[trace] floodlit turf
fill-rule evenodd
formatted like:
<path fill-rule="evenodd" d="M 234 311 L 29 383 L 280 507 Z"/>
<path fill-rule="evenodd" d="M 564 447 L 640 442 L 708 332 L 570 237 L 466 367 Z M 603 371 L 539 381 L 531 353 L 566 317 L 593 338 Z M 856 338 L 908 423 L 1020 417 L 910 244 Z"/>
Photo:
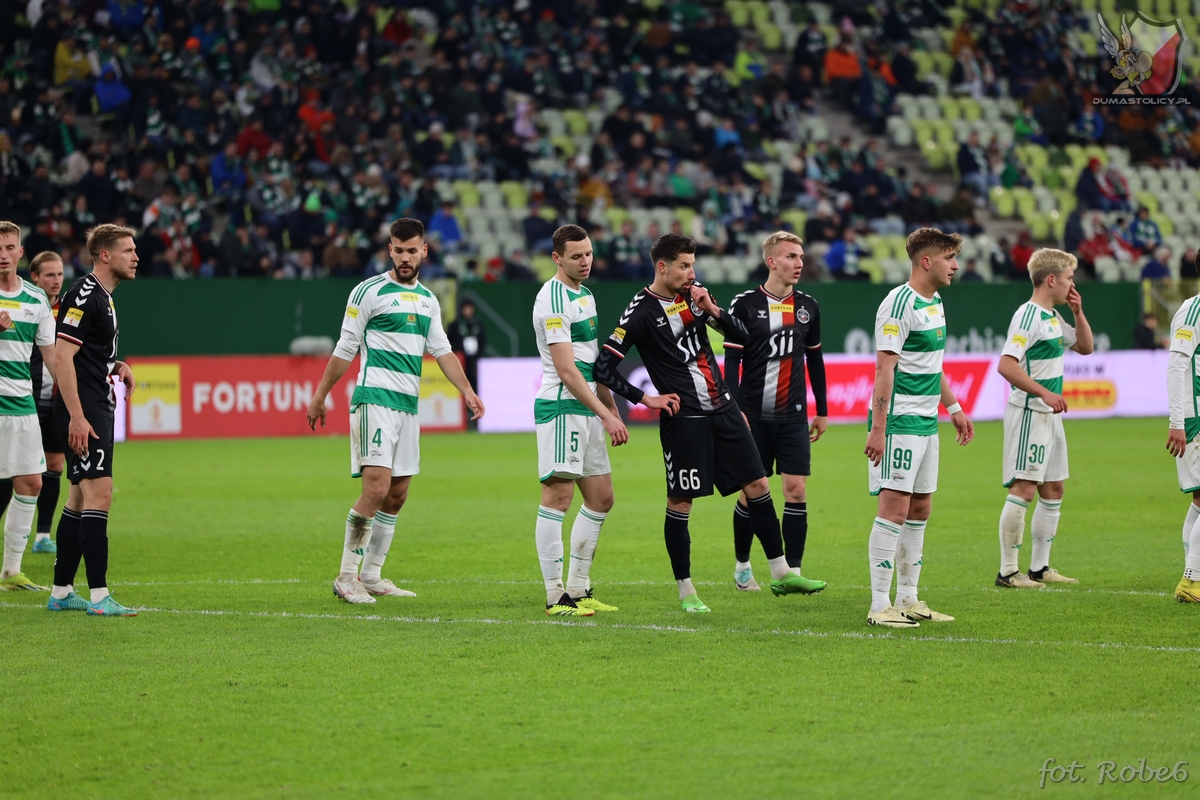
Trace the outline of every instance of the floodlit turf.
<path fill-rule="evenodd" d="M 1162 420 L 1067 422 L 1073 469 L 1052 562 L 1082 585 L 1034 593 L 995 589 L 1001 427 L 981 424 L 975 444 L 960 450 L 943 431 L 941 482 L 926 540 L 922 598 L 959 621 L 891 633 L 869 629 L 866 542 L 875 502 L 867 495 L 862 426 L 835 428 L 815 447 L 806 574 L 829 581 L 830 589 L 812 598 L 735 592 L 728 499 L 701 499 L 692 513 L 693 576 L 712 615 L 682 614 L 662 542 L 663 482 L 656 430 L 635 428 L 630 446 L 612 451 L 618 502 L 602 533 L 594 574 L 597 597 L 621 610 L 586 621 L 547 620 L 533 540 L 537 485 L 533 436 L 430 436 L 384 574 L 419 595 L 351 608 L 331 595 L 346 512 L 358 490 L 348 476 L 347 441 L 337 438 L 128 444 L 117 449 L 110 578 L 117 600 L 144 609 L 137 619 L 103 619 L 42 611 L 46 595 L 0 594 L 5 730 L 0 748 L 0 795 L 19 797 L 329 796 L 342 789 L 394 797 L 948 797 L 1096 795 L 1100 761 L 1156 767 L 1199 758 L 1194 741 L 1200 610 L 1170 597 L 1183 566 L 1180 527 L 1188 500 L 1178 492 Z M 1200 773 L 1184 783 L 1105 785 L 1110 795 L 1194 796 Z M 1086 783 L 1038 785 L 1047 758 L 1080 763 Z M 26 554 L 26 572 L 39 583 L 51 582 L 51 557 Z M 760 583 L 770 577 L 758 546 L 753 558 Z"/>

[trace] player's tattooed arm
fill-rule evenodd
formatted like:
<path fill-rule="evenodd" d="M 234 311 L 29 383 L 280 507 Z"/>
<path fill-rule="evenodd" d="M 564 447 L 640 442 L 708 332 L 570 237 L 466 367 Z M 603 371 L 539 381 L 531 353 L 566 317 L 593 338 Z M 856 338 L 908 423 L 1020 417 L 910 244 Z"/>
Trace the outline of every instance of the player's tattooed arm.
<path fill-rule="evenodd" d="M 877 353 L 875 380 L 871 406 L 872 422 L 864 451 L 871 463 L 877 465 L 881 462 L 884 454 L 888 411 L 895 378 L 895 370 L 899 360 L 899 354 L 880 349 Z"/>

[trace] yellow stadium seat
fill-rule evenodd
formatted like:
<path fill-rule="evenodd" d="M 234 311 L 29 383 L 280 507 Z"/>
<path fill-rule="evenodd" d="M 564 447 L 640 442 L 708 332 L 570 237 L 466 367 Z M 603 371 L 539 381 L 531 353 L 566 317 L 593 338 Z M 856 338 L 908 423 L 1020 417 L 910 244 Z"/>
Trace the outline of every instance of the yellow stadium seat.
<path fill-rule="evenodd" d="M 557 268 L 551 256 L 539 255 L 533 257 L 531 261 L 532 268 L 539 281 L 546 281 L 553 277 L 557 272 Z"/>

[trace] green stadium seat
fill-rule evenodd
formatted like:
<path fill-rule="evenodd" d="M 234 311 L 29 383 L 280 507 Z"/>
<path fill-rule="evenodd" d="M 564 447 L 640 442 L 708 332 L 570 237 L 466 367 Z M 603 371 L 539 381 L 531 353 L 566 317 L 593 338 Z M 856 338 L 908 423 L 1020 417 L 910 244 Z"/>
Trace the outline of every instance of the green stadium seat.
<path fill-rule="evenodd" d="M 590 127 L 588 119 L 583 111 L 576 109 L 563 110 L 563 116 L 567 124 L 567 128 L 571 136 L 575 137 L 588 136 L 590 133 Z"/>
<path fill-rule="evenodd" d="M 1175 232 L 1175 226 L 1173 220 L 1166 215 L 1152 212 L 1150 217 L 1158 226 L 1163 237 L 1173 236 Z"/>
<path fill-rule="evenodd" d="M 1038 214 L 1030 217 L 1026 221 L 1030 228 L 1031 235 L 1035 241 L 1044 241 L 1050 239 L 1051 230 L 1050 221 L 1047 216 Z"/>
<path fill-rule="evenodd" d="M 750 18 L 756 28 L 770 23 L 770 11 L 766 3 L 761 0 L 750 0 L 746 3 L 749 12 Z"/>
<path fill-rule="evenodd" d="M 998 187 L 992 189 L 991 202 L 997 216 L 1003 218 L 1009 218 L 1014 216 L 1016 207 L 1014 198 L 1011 192 Z"/>
<path fill-rule="evenodd" d="M 860 271 L 870 275 L 872 283 L 882 283 L 884 279 L 884 271 L 880 262 L 873 258 L 864 258 L 859 261 L 859 267 Z"/>
<path fill-rule="evenodd" d="M 547 281 L 555 275 L 557 271 L 557 267 L 551 257 L 546 255 L 540 255 L 532 257 L 531 266 L 539 281 Z"/>
<path fill-rule="evenodd" d="M 618 207 L 614 206 L 606 209 L 606 216 L 608 220 L 610 228 L 614 236 L 618 234 L 622 225 L 630 217 L 629 210 L 623 207 Z"/>
<path fill-rule="evenodd" d="M 973 122 L 982 119 L 982 110 L 980 105 L 975 99 L 963 97 L 958 100 L 959 109 L 964 120 Z"/>
<path fill-rule="evenodd" d="M 748 26 L 750 19 L 750 12 L 746 3 L 739 0 L 727 0 L 725 7 L 730 16 L 730 20 L 733 27 L 738 28 L 744 28 Z"/>
<path fill-rule="evenodd" d="M 793 231 L 798 235 L 803 236 L 804 228 L 808 218 L 805 211 L 798 209 L 790 209 L 781 213 L 781 218 L 792 227 Z"/>
<path fill-rule="evenodd" d="M 783 49 L 783 35 L 779 28 L 776 27 L 768 22 L 763 26 L 757 29 L 762 41 L 762 46 L 765 51 L 774 52 Z"/>
<path fill-rule="evenodd" d="M 674 210 L 674 216 L 681 224 L 685 235 L 690 235 L 691 226 L 696 213 L 695 209 L 688 206 L 677 206 Z"/>
<path fill-rule="evenodd" d="M 1148 191 L 1136 192 L 1134 198 L 1139 206 L 1143 206 L 1149 209 L 1152 216 L 1159 210 L 1160 205 L 1158 196 L 1154 193 Z"/>

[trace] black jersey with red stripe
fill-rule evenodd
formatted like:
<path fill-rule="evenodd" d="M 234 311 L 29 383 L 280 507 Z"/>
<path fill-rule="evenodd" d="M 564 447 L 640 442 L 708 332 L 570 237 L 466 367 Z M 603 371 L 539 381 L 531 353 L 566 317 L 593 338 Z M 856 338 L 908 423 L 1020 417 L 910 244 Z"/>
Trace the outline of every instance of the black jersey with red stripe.
<path fill-rule="evenodd" d="M 736 396 L 739 406 L 748 418 L 769 422 L 807 421 L 806 401 L 805 353 L 819 350 L 821 344 L 819 310 L 815 299 L 801 292 L 793 292 L 782 298 L 775 297 L 760 286 L 735 297 L 730 306 L 730 314 L 743 323 L 749 332 L 749 341 L 744 345 L 727 342 L 727 371 L 734 367 L 734 351 L 740 351 L 741 374 L 737 384 Z M 823 373 L 818 409 L 825 405 Z"/>
<path fill-rule="evenodd" d="M 660 394 L 676 393 L 680 399 L 680 414 L 686 416 L 703 416 L 735 409 L 736 405 L 723 378 L 707 334 L 706 324 L 722 332 L 728 341 L 744 342 L 747 336 L 745 326 L 725 311 L 716 319 L 697 307 L 689 296 L 682 294 L 666 297 L 655 294 L 648 288 L 639 292 L 623 312 L 613 333 L 601 348 L 595 371 L 596 379 L 633 402 L 641 401 L 641 392 L 628 386 L 614 367 L 635 345 L 655 387 Z"/>

